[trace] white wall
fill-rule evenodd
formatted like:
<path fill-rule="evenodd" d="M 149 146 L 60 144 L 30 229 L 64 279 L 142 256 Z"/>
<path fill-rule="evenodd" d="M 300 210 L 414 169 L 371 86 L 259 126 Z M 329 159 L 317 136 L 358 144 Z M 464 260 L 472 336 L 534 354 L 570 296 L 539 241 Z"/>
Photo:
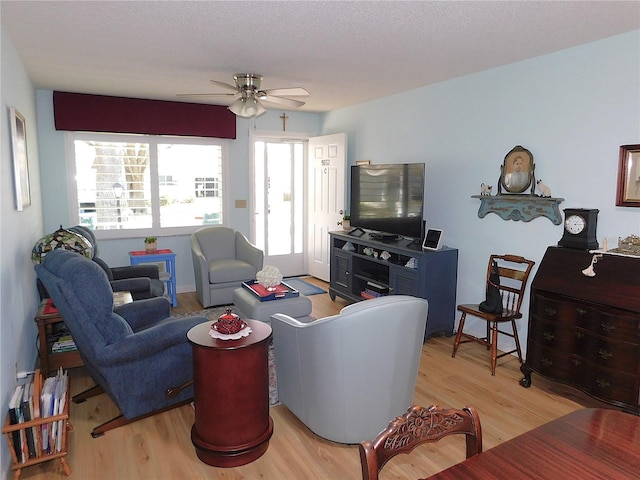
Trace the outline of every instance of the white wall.
<path fill-rule="evenodd" d="M 14 364 L 17 363 L 20 370 L 32 370 L 35 364 L 36 351 L 35 344 L 37 331 L 33 320 L 39 303 L 36 288 L 36 279 L 31 258 L 31 248 L 42 235 L 42 217 L 38 157 L 35 96 L 32 84 L 9 38 L 2 31 L 1 46 L 1 83 L 2 111 L 0 115 L 1 134 L 0 151 L 0 212 L 2 216 L 0 226 L 0 349 L 1 353 L 0 372 L 0 392 L 2 420 L 7 409 L 10 396 L 15 386 Z M 27 147 L 31 188 L 31 205 L 20 212 L 15 209 L 9 114 L 9 107 L 15 107 L 25 118 L 27 132 Z M 0 468 L 3 478 L 7 478 L 11 462 L 7 442 L 2 440 L 0 450 Z"/>
<path fill-rule="evenodd" d="M 562 234 L 562 227 L 543 217 L 527 222 L 505 221 L 493 213 L 478 219 L 479 200 L 470 197 L 479 194 L 481 181 L 493 185 L 495 195 L 503 157 L 517 144 L 532 151 L 536 165 L 535 174 L 551 187 L 553 196 L 564 198 L 559 208 L 599 208 L 597 235 L 600 245 L 606 236 L 610 246 L 621 236 L 640 233 L 640 209 L 615 207 L 618 152 L 620 145 L 640 143 L 640 34 L 640 30 L 597 42 L 339 110 L 326 114 L 322 126 L 323 134 L 347 131 L 349 165 L 360 159 L 369 159 L 374 163 L 426 162 L 426 219 L 429 227 L 445 229 L 444 243 L 459 250 L 457 303 L 472 303 L 484 299 L 484 282 L 488 257 L 492 253 L 511 253 L 525 256 L 539 263 L 547 247 L 556 244 Z M 467 328 L 481 334 L 485 324 L 467 322 Z M 526 344 L 527 319 L 519 323 L 519 333 Z M 523 310 L 528 312 L 528 297 Z"/>

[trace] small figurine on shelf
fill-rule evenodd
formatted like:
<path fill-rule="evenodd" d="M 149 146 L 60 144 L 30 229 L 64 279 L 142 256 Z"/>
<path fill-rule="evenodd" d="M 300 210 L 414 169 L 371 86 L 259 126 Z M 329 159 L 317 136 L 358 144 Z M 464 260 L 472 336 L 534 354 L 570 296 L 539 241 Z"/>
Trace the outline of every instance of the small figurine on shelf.
<path fill-rule="evenodd" d="M 491 196 L 491 194 L 492 186 L 484 183 L 481 183 L 481 191 L 480 195 L 483 196 Z"/>
<path fill-rule="evenodd" d="M 550 198 L 551 196 L 551 191 L 549 187 L 543 183 L 542 179 L 541 179 L 536 182 L 536 187 L 540 193 L 540 196 L 543 197 Z"/>
<path fill-rule="evenodd" d="M 153 236 L 149 236 L 144 239 L 145 246 L 145 250 L 150 253 L 157 251 L 157 237 Z"/>

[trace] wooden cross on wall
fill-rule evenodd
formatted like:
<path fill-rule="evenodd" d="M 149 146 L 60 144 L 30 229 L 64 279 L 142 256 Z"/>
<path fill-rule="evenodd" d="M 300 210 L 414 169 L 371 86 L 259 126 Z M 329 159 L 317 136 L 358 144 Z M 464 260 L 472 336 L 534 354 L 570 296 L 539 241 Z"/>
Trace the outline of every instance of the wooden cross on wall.
<path fill-rule="evenodd" d="M 286 130 L 286 122 L 289 118 L 284 111 L 283 114 L 278 118 L 281 118 L 283 123 L 283 132 L 287 131 Z"/>

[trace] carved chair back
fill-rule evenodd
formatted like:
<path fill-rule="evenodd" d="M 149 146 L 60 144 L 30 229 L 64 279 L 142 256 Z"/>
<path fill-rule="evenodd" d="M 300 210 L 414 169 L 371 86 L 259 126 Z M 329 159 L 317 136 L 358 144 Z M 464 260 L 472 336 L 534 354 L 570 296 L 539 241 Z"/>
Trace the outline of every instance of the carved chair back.
<path fill-rule="evenodd" d="M 396 455 L 403 453 L 408 454 L 420 444 L 436 442 L 449 435 L 456 434 L 464 434 L 466 438 L 466 459 L 482 452 L 482 434 L 480 420 L 477 412 L 474 407 L 466 406 L 462 410 L 442 408 L 436 405 L 425 408 L 415 404 L 403 415 L 397 417 L 389 423 L 388 427 L 377 435 L 373 441 L 364 441 L 360 443 L 359 448 L 363 480 L 378 480 L 379 472 L 388 461 Z"/>

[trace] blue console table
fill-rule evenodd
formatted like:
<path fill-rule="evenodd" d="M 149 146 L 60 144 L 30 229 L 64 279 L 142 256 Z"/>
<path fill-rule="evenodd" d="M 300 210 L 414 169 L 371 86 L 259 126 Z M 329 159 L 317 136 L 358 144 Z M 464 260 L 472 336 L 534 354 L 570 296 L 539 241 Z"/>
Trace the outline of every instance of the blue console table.
<path fill-rule="evenodd" d="M 168 295 L 174 308 L 177 304 L 175 262 L 176 254 L 169 249 L 162 249 L 154 252 L 138 251 L 133 251 L 129 252 L 130 264 L 135 265 L 142 263 L 150 263 L 165 262 L 165 272 L 160 272 L 160 278 L 166 285 Z"/>

